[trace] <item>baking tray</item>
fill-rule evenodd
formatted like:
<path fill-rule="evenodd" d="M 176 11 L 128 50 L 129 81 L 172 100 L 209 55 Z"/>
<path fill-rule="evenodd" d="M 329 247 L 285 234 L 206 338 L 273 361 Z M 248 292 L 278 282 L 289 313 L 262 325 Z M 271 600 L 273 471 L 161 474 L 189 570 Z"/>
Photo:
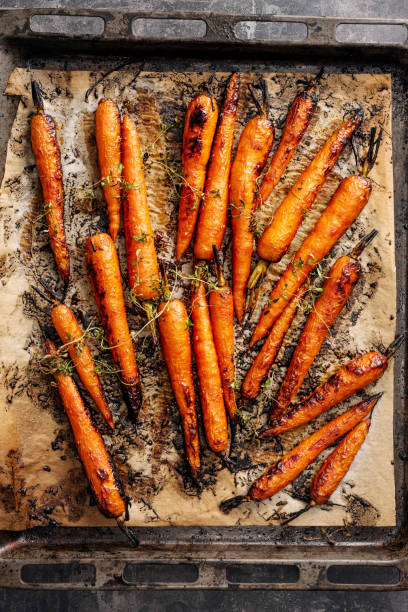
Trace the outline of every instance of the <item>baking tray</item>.
<path fill-rule="evenodd" d="M 132 528 L 132 532 L 139 544 L 134 548 L 118 528 L 78 528 L 42 527 L 20 532 L 0 532 L 0 586 L 17 588 L 177 589 L 181 588 L 254 589 L 408 589 L 407 474 L 407 389 L 405 372 L 406 346 L 396 357 L 394 387 L 394 456 L 396 491 L 396 527 L 364 527 L 331 528 L 307 527 L 188 527 Z M 328 72 L 390 73 L 392 77 L 395 232 L 397 274 L 397 333 L 405 332 L 407 325 L 407 280 L 406 275 L 408 212 L 407 203 L 407 123 L 408 41 L 387 44 L 341 43 L 336 40 L 336 28 L 341 24 L 357 24 L 408 27 L 408 20 L 378 20 L 206 14 L 187 12 L 134 12 L 91 10 L 24 9 L 1 12 L 0 50 L 2 63 L 1 83 L 5 82 L 12 68 L 30 63 L 33 68 L 107 70 L 127 59 L 135 62 L 144 61 L 146 70 L 275 71 L 315 72 L 324 64 Z M 133 34 L 132 23 L 138 19 L 185 20 L 202 21 L 202 38 L 158 38 Z M 240 22 L 271 22 L 276 31 L 289 32 L 300 22 L 307 36 L 302 40 L 239 40 Z M 32 31 L 37 15 L 63 16 L 74 19 L 69 25 L 75 31 L 91 17 L 101 31 L 97 34 L 62 33 L 51 29 L 50 33 Z M 1 103 L 0 149 L 2 161 L 17 103 L 2 96 Z M 169 21 L 172 28 L 180 26 L 180 22 Z"/>

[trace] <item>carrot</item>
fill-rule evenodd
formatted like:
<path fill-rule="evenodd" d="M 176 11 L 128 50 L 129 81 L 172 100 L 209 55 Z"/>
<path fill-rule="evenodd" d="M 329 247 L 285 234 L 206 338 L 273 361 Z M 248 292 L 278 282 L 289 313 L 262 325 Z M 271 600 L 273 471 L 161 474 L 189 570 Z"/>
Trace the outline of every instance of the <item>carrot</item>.
<path fill-rule="evenodd" d="M 90 414 L 83 401 L 76 385 L 72 377 L 59 372 L 56 369 L 53 373 L 67 415 L 71 425 L 77 450 L 89 481 L 94 497 L 101 512 L 108 517 L 118 517 L 126 511 L 126 504 L 111 460 L 102 437 L 92 420 Z M 50 357 L 50 367 L 52 368 L 57 351 L 53 343 L 46 339 L 46 352 Z"/>
<path fill-rule="evenodd" d="M 197 259 L 211 260 L 213 256 L 212 245 L 216 246 L 219 251 L 226 230 L 229 192 L 229 181 L 231 166 L 231 159 L 240 83 L 240 77 L 239 73 L 234 73 L 230 79 L 219 124 L 216 133 L 208 167 L 204 193 L 198 221 L 194 247 L 194 254 Z"/>
<path fill-rule="evenodd" d="M 360 124 L 363 116 L 360 111 L 341 124 L 328 140 L 310 164 L 302 173 L 288 194 L 275 211 L 271 222 L 264 231 L 258 243 L 258 253 L 261 258 L 273 262 L 279 261 L 286 252 L 292 241 L 307 212 L 313 204 L 328 175 L 339 157 L 346 144 Z"/>
<path fill-rule="evenodd" d="M 171 383 L 179 410 L 183 429 L 186 453 L 192 476 L 198 480 L 200 476 L 200 462 L 198 429 L 195 405 L 195 397 L 192 368 L 190 337 L 188 323 L 189 319 L 184 303 L 177 299 L 167 299 L 158 306 L 158 325 L 163 353 L 166 363 Z M 169 297 L 167 292 L 166 297 Z"/>
<path fill-rule="evenodd" d="M 260 195 L 261 203 L 265 202 L 269 197 L 278 183 L 282 175 L 293 156 L 307 129 L 314 114 L 317 102 L 316 89 L 316 81 L 312 81 L 310 85 L 303 91 L 297 94 L 291 105 L 279 145 L 263 178 L 260 188 Z"/>
<path fill-rule="evenodd" d="M 86 258 L 89 276 L 107 339 L 110 346 L 114 361 L 119 365 L 123 392 L 128 408 L 130 417 L 136 421 L 142 402 L 142 393 L 139 372 L 127 321 L 118 257 L 113 241 L 108 234 L 101 233 L 89 237 L 86 242 Z"/>
<path fill-rule="evenodd" d="M 61 340 L 64 344 L 83 384 L 94 401 L 106 421 L 111 428 L 115 428 L 111 411 L 104 394 L 100 379 L 95 369 L 95 363 L 89 347 L 85 339 L 84 332 L 81 328 L 72 310 L 64 304 L 55 304 L 51 311 L 51 316 L 53 324 Z"/>
<path fill-rule="evenodd" d="M 199 94 L 192 99 L 187 109 L 184 126 L 182 160 L 183 176 L 182 187 L 180 196 L 176 252 L 177 260 L 181 258 L 189 246 L 194 232 L 204 185 L 207 165 L 209 159 L 218 117 L 218 109 L 215 99 L 210 95 Z"/>
<path fill-rule="evenodd" d="M 273 419 L 260 431 L 259 438 L 270 438 L 308 422 L 330 408 L 343 401 L 377 380 L 381 377 L 387 367 L 389 360 L 403 340 L 403 336 L 399 336 L 390 346 L 384 354 L 376 351 L 366 353 L 348 362 L 339 368 L 336 373 L 323 384 L 319 386 L 301 403 L 295 406 L 279 418 Z"/>
<path fill-rule="evenodd" d="M 247 283 L 250 271 L 253 248 L 253 214 L 259 201 L 256 194 L 257 186 L 257 180 L 266 162 L 273 143 L 274 135 L 274 127 L 267 117 L 268 106 L 266 89 L 264 89 L 264 103 L 262 108 L 257 102 L 259 114 L 248 122 L 241 135 L 231 170 L 230 185 L 230 200 L 233 237 L 233 294 L 235 313 L 240 324 L 245 310 Z"/>
<path fill-rule="evenodd" d="M 254 500 L 261 501 L 270 498 L 294 480 L 306 467 L 312 463 L 321 452 L 354 427 L 366 417 L 372 410 L 378 398 L 370 398 L 361 402 L 331 421 L 299 444 L 277 462 L 267 469 L 251 486 L 247 495 L 225 500 L 221 505 L 221 510 L 228 511 L 243 502 Z"/>
<path fill-rule="evenodd" d="M 121 127 L 119 110 L 117 106 L 112 100 L 106 99 L 102 99 L 99 103 L 95 115 L 95 132 L 98 156 L 98 161 L 100 177 L 109 216 L 109 232 L 114 242 L 117 236 L 120 224 L 121 192 Z"/>
<path fill-rule="evenodd" d="M 244 380 L 241 389 L 241 394 L 247 398 L 253 399 L 259 394 L 260 390 L 261 384 L 275 360 L 280 349 L 284 338 L 293 321 L 299 304 L 307 288 L 303 286 L 298 291 L 296 295 L 290 301 L 273 326 L 261 350 L 256 357 Z"/>
<path fill-rule="evenodd" d="M 310 273 L 331 249 L 357 217 L 368 201 L 371 191 L 371 184 L 368 178 L 355 175 L 351 175 L 342 181 L 327 206 L 311 231 L 307 236 L 275 286 L 261 315 L 250 342 L 251 347 L 264 336 L 284 309 L 287 303 L 287 299 L 292 297 L 304 282 Z"/>
<path fill-rule="evenodd" d="M 359 263 L 356 258 L 376 234 L 372 232 L 369 236 L 359 243 L 350 255 L 342 256 L 334 263 L 322 288 L 322 292 L 314 306 L 303 329 L 287 371 L 276 398 L 276 408 L 274 412 L 274 416 L 283 412 L 288 406 L 298 391 L 334 322 L 346 303 L 359 277 L 361 269 Z"/>
<path fill-rule="evenodd" d="M 70 263 L 64 224 L 64 200 L 60 151 L 57 140 L 55 124 L 52 118 L 44 113 L 43 101 L 38 83 L 32 80 L 32 93 L 37 112 L 31 119 L 31 143 L 42 188 L 44 204 L 44 214 L 47 225 L 50 244 L 59 273 L 64 283 L 68 285 L 70 274 Z"/>
<path fill-rule="evenodd" d="M 153 315 L 153 308 L 152 301 L 158 297 L 159 272 L 156 252 L 148 207 L 142 157 L 139 138 L 135 124 L 128 115 L 124 115 L 121 128 L 122 140 L 122 191 L 125 235 L 129 281 L 130 287 L 135 297 L 142 300 L 144 308 L 151 322 Z M 156 337 L 154 322 L 150 324 L 153 337 Z"/>
<path fill-rule="evenodd" d="M 218 453 L 226 450 L 228 442 L 228 427 L 226 413 L 223 398 L 223 391 L 221 378 L 211 325 L 209 310 L 203 282 L 199 279 L 191 294 L 191 316 L 193 324 L 193 346 L 196 359 L 201 403 L 204 427 L 208 443 L 212 451 Z"/>
<path fill-rule="evenodd" d="M 211 290 L 209 297 L 210 312 L 212 329 L 222 383 L 225 406 L 231 420 L 234 421 L 237 409 L 234 386 L 235 378 L 235 364 L 234 353 L 233 298 L 231 288 L 226 285 L 216 246 L 213 244 L 214 254 L 214 258 L 216 265 L 217 283 L 217 287 Z"/>

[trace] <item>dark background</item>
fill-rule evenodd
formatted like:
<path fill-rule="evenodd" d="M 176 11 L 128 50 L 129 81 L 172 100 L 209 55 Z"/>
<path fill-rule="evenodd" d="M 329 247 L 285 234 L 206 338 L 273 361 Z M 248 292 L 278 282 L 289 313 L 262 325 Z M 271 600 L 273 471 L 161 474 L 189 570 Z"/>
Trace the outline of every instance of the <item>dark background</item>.
<path fill-rule="evenodd" d="M 99 612 L 130 610 L 145 612 L 161 611 L 178 612 L 202 610 L 234 612 L 238 611 L 287 610 L 294 612 L 311 610 L 315 612 L 326 611 L 339 612 L 344 610 L 369 611 L 403 611 L 408 609 L 408 592 L 310 591 L 306 592 L 292 591 L 140 591 L 124 592 L 87 590 L 83 591 L 54 591 L 3 589 L 0 593 L 0 612 L 49 612 L 65 612 L 73 610 Z M 109 3 L 105 0 L 63 0 L 57 1 L 41 0 L 31 3 L 26 0 L 0 0 L 0 9 L 13 8 L 115 8 L 141 10 L 190 10 L 198 12 L 215 12 L 255 14 L 325 16 L 355 18 L 408 18 L 408 0 L 133 0 L 117 0 Z"/>

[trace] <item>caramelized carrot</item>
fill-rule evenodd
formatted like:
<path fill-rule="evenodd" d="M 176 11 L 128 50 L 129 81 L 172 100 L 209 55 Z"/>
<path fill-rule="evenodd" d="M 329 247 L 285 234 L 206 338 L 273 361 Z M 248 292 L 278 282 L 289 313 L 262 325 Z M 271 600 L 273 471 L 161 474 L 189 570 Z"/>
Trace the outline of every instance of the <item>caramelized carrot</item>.
<path fill-rule="evenodd" d="M 102 99 L 99 103 L 95 115 L 95 132 L 98 156 L 99 172 L 109 216 L 109 232 L 114 242 L 117 236 L 120 224 L 121 192 L 121 128 L 119 111 L 117 106 L 112 100 L 106 99 Z"/>
<path fill-rule="evenodd" d="M 346 144 L 361 122 L 362 116 L 360 112 L 353 115 L 336 130 L 310 164 L 302 173 L 286 197 L 275 211 L 271 222 L 264 231 L 258 243 L 258 255 L 265 260 L 273 262 L 279 261 L 286 252 L 292 241 L 307 212 L 314 202 L 327 177 L 340 155 Z"/>
<path fill-rule="evenodd" d="M 275 286 L 262 313 L 251 339 L 250 346 L 252 346 L 264 336 L 284 309 L 287 303 L 287 298 L 291 298 L 305 281 L 309 274 L 336 243 L 357 217 L 368 201 L 371 191 L 371 184 L 368 178 L 355 175 L 351 175 L 342 181 L 327 206 L 311 231 L 305 239 L 290 263 Z"/>
<path fill-rule="evenodd" d="M 92 421 L 90 414 L 83 401 L 76 385 L 72 377 L 55 371 L 54 375 L 65 410 L 71 425 L 77 450 L 89 481 L 94 497 L 101 512 L 108 517 L 118 517 L 126 511 L 126 504 L 109 455 L 101 435 Z M 50 340 L 46 340 L 46 353 L 51 357 L 50 364 L 52 368 L 52 359 L 57 353 L 56 348 Z"/>
<path fill-rule="evenodd" d="M 44 113 L 44 109 L 40 89 L 36 82 L 32 81 L 33 102 L 37 108 L 37 113 L 31 118 L 31 143 L 42 188 L 44 204 L 44 214 L 47 225 L 50 244 L 59 273 L 64 283 L 68 285 L 70 274 L 70 264 L 64 224 L 64 201 L 60 152 L 57 140 L 55 124 L 52 118 Z"/>
<path fill-rule="evenodd" d="M 234 386 L 235 376 L 234 341 L 234 332 L 233 319 L 234 315 L 233 302 L 233 298 L 231 288 L 226 285 L 216 246 L 213 245 L 217 277 L 217 287 L 210 292 L 209 301 L 212 328 L 214 340 L 222 382 L 224 402 L 231 421 L 234 421 L 237 409 Z"/>
<path fill-rule="evenodd" d="M 231 166 L 231 159 L 240 83 L 240 77 L 239 73 L 234 73 L 230 79 L 219 124 L 216 133 L 208 167 L 204 193 L 198 221 L 194 247 L 194 254 L 197 259 L 211 260 L 213 256 L 212 245 L 216 246 L 219 251 L 226 230 L 229 189 L 229 181 Z"/>
<path fill-rule="evenodd" d="M 192 368 L 190 337 L 188 325 L 188 315 L 184 304 L 178 299 L 163 301 L 158 307 L 158 325 L 163 353 L 166 363 L 172 387 L 180 413 L 183 430 L 187 460 L 193 477 L 199 480 L 200 472 L 200 460 L 198 430 L 195 406 L 195 397 Z"/>
<path fill-rule="evenodd" d="M 356 258 L 377 233 L 376 231 L 371 233 L 359 243 L 349 256 L 342 256 L 334 263 L 322 288 L 322 292 L 309 316 L 298 342 L 286 374 L 276 398 L 276 407 L 273 414 L 276 416 L 284 412 L 299 389 L 333 323 L 345 305 L 359 277 L 361 268 Z"/>
<path fill-rule="evenodd" d="M 327 458 L 313 480 L 310 491 L 310 496 L 314 503 L 321 504 L 326 503 L 337 488 L 341 481 L 347 473 L 357 453 L 364 442 L 369 430 L 371 422 L 370 417 L 354 427 L 343 439 Z"/>
<path fill-rule="evenodd" d="M 248 122 L 241 135 L 231 170 L 230 187 L 230 200 L 233 237 L 233 294 L 235 313 L 240 324 L 245 310 L 247 281 L 250 273 L 251 261 L 253 249 L 253 215 L 259 202 L 256 194 L 257 186 L 257 180 L 266 162 L 273 143 L 274 135 L 274 127 L 267 117 L 267 103 L 266 94 L 263 108 L 258 106 L 259 114 Z"/>
<path fill-rule="evenodd" d="M 86 242 L 86 258 L 90 280 L 98 307 L 101 319 L 114 361 L 119 365 L 123 392 L 128 408 L 130 417 L 136 421 L 142 402 L 142 393 L 139 372 L 135 357 L 134 350 L 128 327 L 118 257 L 114 244 L 110 236 L 102 233 L 89 237 Z"/>
<path fill-rule="evenodd" d="M 185 119 L 183 138 L 182 165 L 183 169 L 183 180 L 179 204 L 179 209 L 176 254 L 179 261 L 190 244 L 195 228 L 204 186 L 207 164 L 209 159 L 218 117 L 218 109 L 215 99 L 211 96 L 201 94 L 194 97 L 188 107 Z"/>
<path fill-rule="evenodd" d="M 380 378 L 387 367 L 389 360 L 403 339 L 402 335 L 394 341 L 384 354 L 376 351 L 366 353 L 348 362 L 339 368 L 337 372 L 324 383 L 320 385 L 301 403 L 295 406 L 279 418 L 274 419 L 273 415 L 268 425 L 260 432 L 259 437 L 264 438 L 270 438 L 308 422 L 330 408 L 352 396 Z"/>
<path fill-rule="evenodd" d="M 244 380 L 241 389 L 241 393 L 244 397 L 252 399 L 256 397 L 260 391 L 261 384 L 275 360 L 280 349 L 284 338 L 293 321 L 299 304 L 306 290 L 306 287 L 301 287 L 295 297 L 292 298 L 273 326 L 261 350 L 256 357 Z"/>
<path fill-rule="evenodd" d="M 278 183 L 282 175 L 293 156 L 306 131 L 315 112 L 317 100 L 316 91 L 316 83 L 314 81 L 301 93 L 297 94 L 290 107 L 286 122 L 279 145 L 263 178 L 260 188 L 260 195 L 261 203 L 265 202 L 269 197 Z"/>
<path fill-rule="evenodd" d="M 220 373 L 211 325 L 209 310 L 203 282 L 199 280 L 192 292 L 191 299 L 191 316 L 193 324 L 193 346 L 196 360 L 203 420 L 206 437 L 211 450 L 217 453 L 225 451 L 228 443 L 228 427 L 226 413 L 223 398 L 223 391 Z"/>
<path fill-rule="evenodd" d="M 312 463 L 321 452 L 354 427 L 366 417 L 372 410 L 378 398 L 371 398 L 361 402 L 331 421 L 299 444 L 277 462 L 266 470 L 251 486 L 247 496 L 239 496 L 222 502 L 221 510 L 228 511 L 243 502 L 254 500 L 261 501 L 270 498 L 281 490 L 294 480 L 306 467 Z"/>
<path fill-rule="evenodd" d="M 99 376 L 95 370 L 95 363 L 92 354 L 84 336 L 84 332 L 81 328 L 74 314 L 70 308 L 63 304 L 56 304 L 51 311 L 51 316 L 53 324 L 61 340 L 65 346 L 83 384 L 94 401 L 104 418 L 112 429 L 114 425 L 111 410 L 106 400 Z"/>

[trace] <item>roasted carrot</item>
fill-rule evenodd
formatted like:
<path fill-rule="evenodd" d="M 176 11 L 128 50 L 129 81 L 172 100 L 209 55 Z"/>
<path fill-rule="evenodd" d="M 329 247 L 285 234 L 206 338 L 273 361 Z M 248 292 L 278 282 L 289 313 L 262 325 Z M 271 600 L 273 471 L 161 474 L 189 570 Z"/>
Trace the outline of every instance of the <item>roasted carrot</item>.
<path fill-rule="evenodd" d="M 117 106 L 112 100 L 106 99 L 102 99 L 99 103 L 95 115 L 95 130 L 100 178 L 108 211 L 109 219 L 109 232 L 114 242 L 117 236 L 120 224 L 121 192 L 121 126 L 119 110 Z"/>
<path fill-rule="evenodd" d="M 347 473 L 358 451 L 364 442 L 369 430 L 371 422 L 370 417 L 354 427 L 344 438 L 326 459 L 313 480 L 310 491 L 310 496 L 313 503 L 322 504 L 326 503 L 337 488 L 341 481 Z"/>
<path fill-rule="evenodd" d="M 114 470 L 112 462 L 100 433 L 92 421 L 90 414 L 83 401 L 76 385 L 72 377 L 59 372 L 56 369 L 53 373 L 58 386 L 58 390 L 71 425 L 77 450 L 82 462 L 97 504 L 102 513 L 109 517 L 118 517 L 126 511 L 126 504 Z M 52 370 L 53 359 L 57 353 L 55 346 L 50 340 L 46 340 L 46 352 L 50 357 L 50 369 Z"/>
<path fill-rule="evenodd" d="M 44 108 L 39 84 L 32 80 L 32 92 L 34 104 L 38 112 L 31 118 L 31 143 L 42 188 L 44 213 L 47 225 L 50 244 L 59 273 L 64 283 L 68 285 L 70 274 L 70 263 L 64 224 L 64 200 L 60 151 L 57 140 L 55 124 L 52 118 L 44 113 Z"/>
<path fill-rule="evenodd" d="M 193 477 L 199 480 L 200 472 L 200 460 L 198 430 L 195 406 L 195 396 L 192 369 L 192 361 L 189 329 L 188 325 L 189 319 L 184 303 L 177 299 L 170 299 L 166 288 L 166 300 L 161 303 L 158 308 L 158 325 L 163 353 L 166 363 L 172 387 L 180 413 L 183 430 L 187 460 Z"/>
<path fill-rule="evenodd" d="M 179 204 L 179 208 L 176 255 L 179 261 L 189 246 L 194 232 L 204 187 L 207 164 L 209 159 L 218 117 L 218 109 L 215 97 L 203 94 L 194 97 L 188 106 L 184 124 L 182 159 L 183 178 Z"/>
<path fill-rule="evenodd" d="M 314 79 L 307 88 L 296 95 L 291 105 L 279 145 L 263 178 L 260 188 L 260 195 L 261 203 L 265 202 L 269 197 L 278 183 L 282 175 L 293 156 L 307 129 L 314 114 L 317 102 L 316 89 L 316 82 Z"/>
<path fill-rule="evenodd" d="M 261 384 L 275 360 L 280 349 L 284 338 L 293 321 L 299 304 L 307 288 L 302 286 L 294 297 L 289 302 L 285 309 L 276 321 L 271 330 L 261 350 L 256 357 L 244 380 L 241 389 L 241 393 L 244 397 L 252 399 L 256 397 L 260 391 Z"/>
<path fill-rule="evenodd" d="M 403 340 L 403 336 L 399 336 L 390 346 L 384 354 L 376 351 L 369 352 L 352 360 L 341 366 L 338 371 L 324 383 L 320 385 L 301 403 L 294 406 L 287 412 L 274 420 L 273 415 L 268 425 L 260 432 L 259 437 L 264 438 L 270 438 L 308 422 L 330 408 L 352 396 L 380 378 L 387 366 L 391 357 Z"/>
<path fill-rule="evenodd" d="M 259 202 L 256 192 L 257 188 L 257 180 L 266 162 L 273 143 L 274 135 L 274 126 L 267 117 L 268 108 L 266 86 L 264 84 L 264 102 L 263 107 L 257 103 L 259 114 L 248 122 L 241 135 L 231 170 L 230 187 L 230 200 L 233 237 L 233 292 L 234 306 L 237 319 L 241 322 L 245 309 L 247 283 L 250 271 L 253 248 L 253 215 Z"/>
<path fill-rule="evenodd" d="M 311 464 L 320 453 L 364 419 L 372 410 L 377 400 L 376 398 L 370 398 L 361 402 L 331 421 L 299 444 L 277 462 L 266 470 L 251 486 L 247 495 L 225 500 L 221 505 L 221 510 L 228 511 L 241 503 L 252 500 L 261 501 L 270 498 L 294 480 L 307 466 Z"/>
<path fill-rule="evenodd" d="M 292 297 L 304 282 L 310 273 L 331 249 L 357 217 L 368 201 L 371 191 L 371 182 L 365 177 L 351 175 L 342 181 L 327 206 L 311 231 L 305 239 L 289 265 L 276 284 L 271 294 L 254 331 L 250 344 L 251 347 L 264 336 L 284 309 L 287 303 L 287 299 Z"/>
<path fill-rule="evenodd" d="M 128 115 L 124 115 L 121 128 L 122 140 L 122 192 L 125 236 L 130 287 L 136 298 L 142 300 L 144 308 L 150 321 L 153 317 L 153 309 L 152 300 L 158 297 L 159 274 L 155 244 L 149 214 L 142 158 L 139 138 L 135 124 Z M 154 322 L 151 322 L 152 337 L 156 338 Z"/>
<path fill-rule="evenodd" d="M 223 398 L 223 389 L 214 340 L 205 289 L 202 280 L 198 280 L 193 289 L 191 296 L 191 317 L 193 324 L 193 346 L 196 360 L 203 420 L 206 437 L 211 450 L 217 453 L 225 451 L 228 443 L 228 427 L 226 413 Z"/>
<path fill-rule="evenodd" d="M 330 270 L 322 288 L 322 293 L 315 303 L 300 336 L 289 366 L 276 398 L 276 407 L 273 414 L 276 416 L 284 412 L 299 389 L 334 322 L 346 303 L 359 277 L 361 268 L 357 258 L 364 248 L 378 232 L 372 232 L 369 236 L 363 239 L 349 255 L 343 256 L 336 260 Z"/>
<path fill-rule="evenodd" d="M 328 175 L 342 152 L 346 144 L 360 124 L 363 116 L 360 111 L 341 124 L 328 140 L 310 164 L 302 173 L 288 194 L 275 211 L 271 222 L 264 231 L 258 243 L 258 255 L 265 260 L 273 262 L 279 261 L 286 252 L 292 241 L 307 212 L 313 204 Z"/>
<path fill-rule="evenodd" d="M 219 251 L 226 230 L 229 190 L 229 181 L 231 166 L 231 159 L 238 100 L 240 81 L 239 73 L 234 73 L 230 79 L 219 124 L 216 133 L 208 167 L 203 198 L 198 221 L 194 247 L 194 254 L 197 259 L 211 260 L 213 256 L 212 245 L 216 246 Z"/>
<path fill-rule="evenodd" d="M 237 409 L 234 386 L 235 378 L 234 335 L 233 316 L 234 318 L 233 299 L 231 288 L 226 285 L 220 261 L 219 262 L 217 247 L 213 245 L 217 279 L 217 287 L 211 290 L 209 297 L 209 301 L 211 322 L 214 340 L 222 382 L 224 399 L 225 406 L 231 420 L 234 421 Z"/>
<path fill-rule="evenodd" d="M 100 379 L 96 371 L 93 357 L 85 337 L 84 332 L 81 328 L 72 310 L 64 304 L 55 304 L 51 311 L 51 316 L 53 324 L 61 340 L 65 346 L 82 382 L 97 406 L 104 418 L 112 429 L 114 425 L 111 411 L 104 394 Z"/>
<path fill-rule="evenodd" d="M 120 377 L 124 395 L 128 408 L 130 417 L 136 421 L 142 402 L 142 392 L 139 372 L 127 321 L 118 257 L 113 241 L 108 234 L 101 233 L 89 237 L 86 242 L 86 258 L 90 280 L 99 311 L 101 319 L 113 358 L 120 368 Z"/>

